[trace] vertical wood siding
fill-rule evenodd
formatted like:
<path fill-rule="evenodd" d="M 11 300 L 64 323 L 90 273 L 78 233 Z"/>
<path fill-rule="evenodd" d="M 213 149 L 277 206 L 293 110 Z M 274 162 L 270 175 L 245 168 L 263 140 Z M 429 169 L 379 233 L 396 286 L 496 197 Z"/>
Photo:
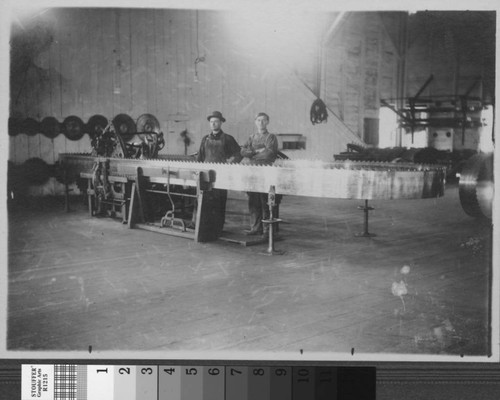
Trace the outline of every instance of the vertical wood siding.
<path fill-rule="evenodd" d="M 380 105 L 379 98 L 397 97 L 397 72 L 398 58 L 394 56 L 395 52 L 393 43 L 377 13 L 352 13 L 341 31 L 332 38 L 328 46 L 327 58 L 327 103 L 343 121 L 350 130 L 356 134 L 359 138 L 363 137 L 364 118 L 378 118 L 378 112 Z"/>
<path fill-rule="evenodd" d="M 406 96 L 414 96 L 431 74 L 435 77 L 432 82 L 420 96 L 439 96 L 464 95 L 479 76 L 486 82 L 493 76 L 484 70 L 484 64 L 490 55 L 489 51 L 494 45 L 494 40 L 487 36 L 491 26 L 481 26 L 477 16 L 483 12 L 471 12 L 470 19 L 467 24 L 461 25 L 460 18 L 466 17 L 454 14 L 457 19 L 456 21 L 451 20 L 444 24 L 441 19 L 439 23 L 419 24 L 414 26 L 408 50 L 407 61 L 408 68 L 407 91 Z M 482 90 L 481 85 L 477 85 L 468 95 L 482 97 Z M 477 21 L 477 26 L 471 27 L 470 21 Z"/>
<path fill-rule="evenodd" d="M 310 121 L 310 107 L 316 96 L 289 69 L 260 62 L 238 47 L 237 42 L 226 29 L 220 12 L 211 11 L 151 9 L 52 9 L 33 22 L 50 30 L 53 36 L 50 46 L 37 54 L 23 82 L 11 87 L 11 114 L 34 118 L 40 121 L 47 116 L 54 116 L 61 122 L 70 115 L 76 115 L 86 123 L 92 115 L 101 114 L 110 119 L 120 113 L 129 114 L 134 120 L 144 113 L 154 114 L 159 121 L 166 140 L 165 153 L 184 153 L 184 144 L 180 136 L 181 131 L 187 130 L 192 140 L 187 152 L 196 152 L 202 136 L 207 133 L 208 125 L 205 117 L 214 110 L 221 110 L 228 121 L 222 127 L 242 144 L 254 129 L 254 114 L 265 110 L 271 117 L 270 131 L 277 133 L 301 133 L 306 139 L 306 150 L 293 152 L 292 157 L 331 160 L 334 154 L 345 150 L 347 143 L 361 141 L 364 114 L 368 111 L 376 114 L 380 92 L 396 91 L 397 58 L 388 55 L 388 45 L 378 19 L 358 14 L 324 48 L 322 92 L 331 111 L 327 123 L 313 126 Z M 40 157 L 52 165 L 62 152 L 85 152 L 91 150 L 88 134 L 78 141 L 68 140 L 63 134 L 51 140 L 40 134 L 30 137 L 21 134 L 10 138 L 10 161 L 21 163 L 32 157 Z M 52 183 L 40 191 L 44 193 L 60 192 L 60 185 Z M 311 71 L 317 65 L 318 59 L 310 59 Z"/>

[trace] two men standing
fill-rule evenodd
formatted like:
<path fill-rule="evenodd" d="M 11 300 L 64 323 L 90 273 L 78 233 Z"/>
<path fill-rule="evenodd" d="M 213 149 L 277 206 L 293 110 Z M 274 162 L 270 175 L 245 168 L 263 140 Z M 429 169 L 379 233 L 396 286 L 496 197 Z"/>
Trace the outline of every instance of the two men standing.
<path fill-rule="evenodd" d="M 210 122 L 211 133 L 203 137 L 197 157 L 197 161 L 202 162 L 225 163 L 240 163 L 250 165 L 272 165 L 277 157 L 278 149 L 278 143 L 276 135 L 269 133 L 267 129 L 269 122 L 269 116 L 262 112 L 256 115 L 255 122 L 258 131 L 251 135 L 241 149 L 234 138 L 222 131 L 221 126 L 225 119 L 219 111 L 215 111 L 206 118 Z M 250 229 L 247 234 L 268 236 L 268 225 L 262 224 L 262 219 L 268 219 L 270 212 L 267 203 L 268 197 L 267 193 L 248 192 L 248 204 L 250 215 Z M 213 193 L 221 213 L 223 226 L 228 191 L 219 189 Z M 213 227 L 221 231 L 223 227 Z"/>

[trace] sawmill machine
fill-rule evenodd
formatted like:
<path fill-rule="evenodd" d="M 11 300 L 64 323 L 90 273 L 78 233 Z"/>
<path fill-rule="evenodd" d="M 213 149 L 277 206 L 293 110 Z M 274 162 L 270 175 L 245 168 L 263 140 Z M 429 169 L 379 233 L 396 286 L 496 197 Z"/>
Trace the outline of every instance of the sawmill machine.
<path fill-rule="evenodd" d="M 91 141 L 92 150 L 91 155 L 97 157 L 130 158 L 148 159 L 157 157 L 160 150 L 162 150 L 165 144 L 158 120 L 152 114 L 144 114 L 139 117 L 136 126 L 131 118 L 123 114 L 119 114 L 102 129 L 99 128 L 95 131 Z"/>
<path fill-rule="evenodd" d="M 279 195 L 315 197 L 338 199 L 357 199 L 365 202 L 361 208 L 365 214 L 365 236 L 370 236 L 368 229 L 368 212 L 372 209 L 368 204 L 368 200 L 395 200 L 436 198 L 444 194 L 446 168 L 442 166 L 408 163 L 338 161 L 328 162 L 278 159 L 272 166 L 200 163 L 187 156 L 159 155 L 154 147 L 147 153 L 143 150 L 136 152 L 137 148 L 145 149 L 150 144 L 139 144 L 132 138 L 124 141 L 110 129 L 108 145 L 95 145 L 92 154 L 60 154 L 60 162 L 66 172 L 67 183 L 79 177 L 87 180 L 87 193 L 89 200 L 89 210 L 92 215 L 110 205 L 117 206 L 123 219 L 129 226 L 189 238 L 202 243 L 220 238 L 221 231 L 214 228 L 222 217 L 212 198 L 213 189 L 222 189 L 246 192 L 261 192 Z M 197 199 L 198 205 L 195 229 L 189 229 L 177 212 L 172 197 Z M 154 209 L 154 196 L 166 197 L 171 208 L 159 218 Z M 108 149 L 103 153 L 95 147 Z"/>
<path fill-rule="evenodd" d="M 98 215 L 107 214 L 111 216 L 121 216 L 126 223 L 127 207 L 130 196 L 131 183 L 126 179 L 108 175 L 108 159 L 155 159 L 166 143 L 158 121 L 152 114 L 144 114 L 139 117 L 136 124 L 127 114 L 119 114 L 105 125 L 98 126 L 91 136 L 91 151 L 90 155 L 94 160 L 92 168 L 81 171 L 76 171 L 68 165 L 64 165 L 64 169 L 67 180 L 72 181 L 76 179 L 80 186 L 80 190 L 87 193 L 89 208 L 91 215 Z"/>

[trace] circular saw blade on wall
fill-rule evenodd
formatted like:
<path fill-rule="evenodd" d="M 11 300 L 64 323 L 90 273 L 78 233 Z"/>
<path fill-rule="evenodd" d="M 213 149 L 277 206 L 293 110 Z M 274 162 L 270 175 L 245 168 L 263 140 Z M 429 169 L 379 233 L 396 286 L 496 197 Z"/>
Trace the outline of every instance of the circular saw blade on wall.
<path fill-rule="evenodd" d="M 27 117 L 29 118 L 25 118 L 22 122 L 21 128 L 21 132 L 26 134 L 29 136 L 33 136 L 38 133 L 40 128 L 39 123 L 37 120 Z"/>
<path fill-rule="evenodd" d="M 54 117 L 49 116 L 42 119 L 40 123 L 40 129 L 43 134 L 47 137 L 51 139 L 55 138 L 56 137 L 61 133 L 60 124 L 58 120 Z"/>
<path fill-rule="evenodd" d="M 37 158 L 31 158 L 27 160 L 22 164 L 21 168 L 22 174 L 24 178 L 29 184 L 36 185 L 41 185 L 48 181 L 51 175 L 49 166 L 43 159 Z"/>
<path fill-rule="evenodd" d="M 138 117 L 136 124 L 137 128 L 137 132 L 142 133 L 147 133 L 151 132 L 160 133 L 160 125 L 158 120 L 154 115 L 145 113 Z"/>
<path fill-rule="evenodd" d="M 69 140 L 76 141 L 82 138 L 84 134 L 84 128 L 83 130 L 84 125 L 83 121 L 77 116 L 69 116 L 64 119 L 63 124 L 63 131 L 66 136 Z"/>
<path fill-rule="evenodd" d="M 96 136 L 101 134 L 108 125 L 108 119 L 102 115 L 97 114 L 90 117 L 87 123 L 87 131 L 90 137 L 93 138 Z"/>
<path fill-rule="evenodd" d="M 20 118 L 14 117 L 9 117 L 8 122 L 8 132 L 10 136 L 15 136 L 20 133 L 21 133 L 22 127 L 22 121 Z"/>
<path fill-rule="evenodd" d="M 121 136 L 123 140 L 127 141 L 132 138 L 137 131 L 136 125 L 133 119 L 129 115 L 125 114 L 119 114 L 114 117 L 113 122 L 115 133 Z"/>

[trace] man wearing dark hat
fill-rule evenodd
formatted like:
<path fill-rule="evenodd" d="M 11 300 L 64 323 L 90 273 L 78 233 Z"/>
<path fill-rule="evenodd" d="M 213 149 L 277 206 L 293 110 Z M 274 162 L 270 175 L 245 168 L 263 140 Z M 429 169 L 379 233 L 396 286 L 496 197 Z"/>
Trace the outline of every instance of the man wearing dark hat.
<path fill-rule="evenodd" d="M 199 151 L 196 159 L 200 162 L 229 163 L 236 163 L 241 160 L 240 147 L 232 135 L 230 135 L 223 132 L 221 128 L 222 123 L 226 121 L 221 112 L 215 111 L 207 117 L 211 128 L 211 133 L 203 137 L 201 142 Z"/>
<path fill-rule="evenodd" d="M 266 113 L 260 112 L 255 119 L 255 124 L 257 128 L 257 132 L 252 134 L 243 146 L 241 150 L 241 154 L 244 158 L 242 163 L 253 165 L 271 165 L 277 157 L 278 149 L 278 143 L 276 135 L 268 132 L 267 127 L 269 123 L 269 117 Z M 268 193 L 248 192 L 248 204 L 249 208 L 251 229 L 247 231 L 247 235 L 259 235 L 268 236 L 269 225 L 263 226 L 262 219 L 269 219 L 270 215 L 268 203 Z"/>
<path fill-rule="evenodd" d="M 240 147 L 234 137 L 222 131 L 221 127 L 222 123 L 226 121 L 221 112 L 215 111 L 207 117 L 211 128 L 211 133 L 202 138 L 197 157 L 197 162 L 220 163 L 239 163 L 242 157 L 240 154 Z M 220 212 L 220 219 L 218 226 L 213 228 L 221 232 L 225 221 L 225 210 L 227 198 L 227 190 L 219 189 L 213 189 L 210 194 L 212 197 L 213 204 L 217 204 Z M 196 218 L 196 209 L 191 223 L 187 226 L 194 229 Z"/>

